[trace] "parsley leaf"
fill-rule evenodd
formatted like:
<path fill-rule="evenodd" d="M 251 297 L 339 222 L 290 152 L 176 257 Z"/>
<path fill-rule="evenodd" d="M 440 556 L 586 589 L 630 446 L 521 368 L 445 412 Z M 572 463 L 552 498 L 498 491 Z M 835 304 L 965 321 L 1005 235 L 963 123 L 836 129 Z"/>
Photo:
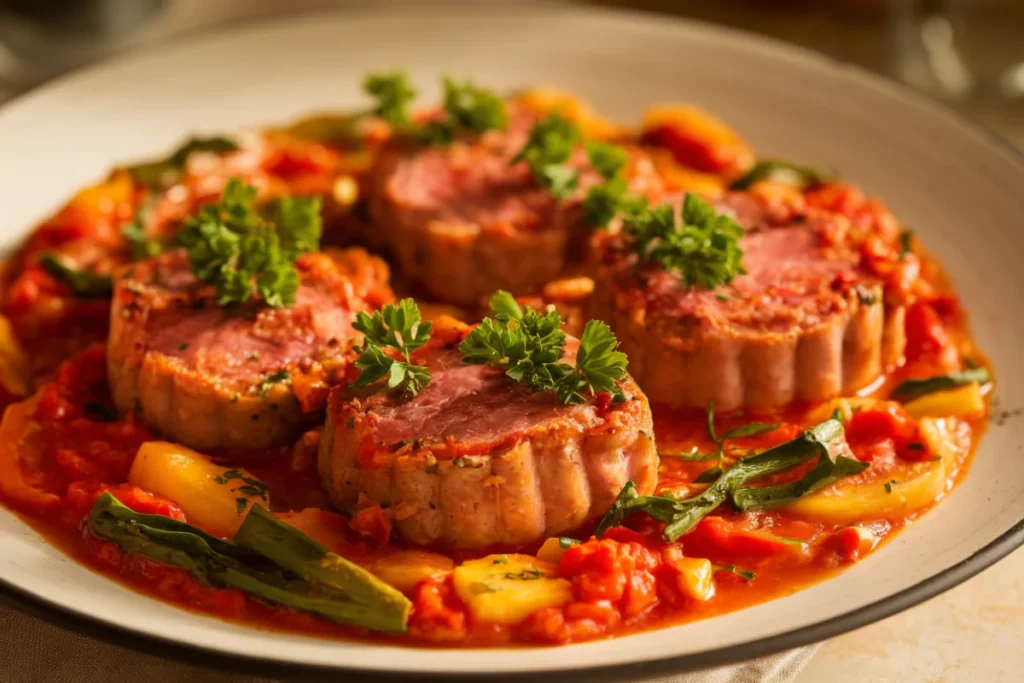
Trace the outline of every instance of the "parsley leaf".
<path fill-rule="evenodd" d="M 558 399 L 565 404 L 581 403 L 585 401 L 582 391 L 587 390 L 592 396 L 602 391 L 611 393 L 621 399 L 621 391 L 616 383 L 625 377 L 628 359 L 625 353 L 617 351 L 618 341 L 606 323 L 596 320 L 591 320 L 586 324 L 578 349 L 574 371 L 567 374 L 557 382 Z"/>
<path fill-rule="evenodd" d="M 528 385 L 533 391 L 553 391 L 564 405 L 586 402 L 585 391 L 592 395 L 600 391 L 620 394 L 616 381 L 624 378 L 627 361 L 625 354 L 615 350 L 618 343 L 608 326 L 599 321 L 589 321 L 580 342 L 576 366 L 563 362 L 566 336 L 561 327 L 561 316 L 551 307 L 543 314 L 530 307 L 522 308 L 508 292 L 500 291 L 492 296 L 490 306 L 495 315 L 483 319 L 463 341 L 459 348 L 467 362 L 493 365 L 504 369 L 507 376 L 520 383 Z"/>
<path fill-rule="evenodd" d="M 91 270 L 79 269 L 74 266 L 64 257 L 55 252 L 50 252 L 42 255 L 39 259 L 39 265 L 50 275 L 67 286 L 73 295 L 80 298 L 101 298 L 109 296 L 112 292 L 112 282 L 110 276 L 98 274 Z"/>
<path fill-rule="evenodd" d="M 508 123 L 503 100 L 493 91 L 479 87 L 467 79 L 461 83 L 446 75 L 443 80 L 444 96 L 443 105 L 449 124 L 457 130 L 466 130 L 479 133 L 492 129 L 505 129 Z"/>
<path fill-rule="evenodd" d="M 401 129 L 411 127 L 412 123 L 410 112 L 410 107 L 418 93 L 409 81 L 407 73 L 401 70 L 387 73 L 371 73 L 365 79 L 363 85 L 364 91 L 376 99 L 377 103 L 371 112 L 396 128 Z"/>
<path fill-rule="evenodd" d="M 321 226 L 319 198 L 307 197 L 283 198 L 271 207 L 270 214 L 276 219 L 276 223 L 265 219 L 255 210 L 256 190 L 236 178 L 227 183 L 218 203 L 205 205 L 197 216 L 187 219 L 176 238 L 178 244 L 187 248 L 191 270 L 199 279 L 216 287 L 218 302 L 222 306 L 245 303 L 258 294 L 269 306 L 280 307 L 293 304 L 299 284 L 299 275 L 294 263 L 297 257 L 306 251 L 318 248 Z"/>
<path fill-rule="evenodd" d="M 557 199 L 562 200 L 571 195 L 578 185 L 579 177 L 578 171 L 567 165 L 574 149 L 580 143 L 581 133 L 575 124 L 558 113 L 551 113 L 534 125 L 524 146 L 510 162 L 514 164 L 524 162 L 528 165 L 539 184 L 549 191 Z"/>
<path fill-rule="evenodd" d="M 429 340 L 432 326 L 431 322 L 422 322 L 418 307 L 413 299 L 407 298 L 400 301 L 397 305 L 389 304 L 371 315 L 360 310 L 352 327 L 366 335 L 363 344 L 358 350 L 360 354 L 355 365 L 362 373 L 352 386 L 365 387 L 389 375 L 388 388 L 407 392 L 414 395 L 430 382 L 431 376 L 428 368 L 411 364 L 410 353 L 421 347 Z M 385 353 L 383 347 L 396 349 L 402 355 L 402 360 L 396 360 Z"/>
<path fill-rule="evenodd" d="M 508 120 L 504 102 L 501 97 L 491 90 L 479 87 L 469 80 L 460 82 L 446 75 L 443 79 L 443 113 L 441 118 L 426 122 L 419 133 L 420 141 L 429 144 L 448 144 L 461 132 L 482 133 L 492 129 L 504 130 L 507 126 Z"/>
<path fill-rule="evenodd" d="M 586 146 L 589 163 L 604 179 L 609 180 L 616 177 L 624 168 L 628 159 L 628 155 L 625 149 L 620 146 L 598 141 L 589 141 Z"/>
<path fill-rule="evenodd" d="M 645 261 L 660 263 L 666 270 L 679 274 L 685 289 L 697 286 L 712 289 L 730 283 L 738 275 L 745 273 L 741 263 L 743 252 L 738 245 L 740 239 L 745 233 L 744 229 L 730 217 L 716 213 L 713 207 L 694 193 L 687 193 L 683 201 L 681 225 L 676 223 L 674 206 L 666 203 L 646 210 L 627 219 L 624 229 L 632 240 L 632 247 Z"/>

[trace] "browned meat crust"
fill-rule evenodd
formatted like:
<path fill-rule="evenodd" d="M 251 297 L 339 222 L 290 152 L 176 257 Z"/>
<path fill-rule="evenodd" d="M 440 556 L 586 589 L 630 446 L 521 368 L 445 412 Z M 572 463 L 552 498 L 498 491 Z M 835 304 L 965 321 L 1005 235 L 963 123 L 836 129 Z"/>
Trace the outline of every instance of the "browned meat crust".
<path fill-rule="evenodd" d="M 599 235 L 593 239 L 592 260 L 595 290 L 589 316 L 604 320 L 613 328 L 630 360 L 631 372 L 652 402 L 679 407 L 706 407 L 712 399 L 720 409 L 781 406 L 795 400 L 817 401 L 867 386 L 903 357 L 903 306 L 884 301 L 882 282 L 860 270 L 855 250 L 821 240 L 818 220 L 832 220 L 829 216 L 786 224 L 757 226 L 741 240 L 747 274 L 714 291 L 684 291 L 676 277 L 654 266 L 638 266 L 617 235 Z"/>
<path fill-rule="evenodd" d="M 470 141 L 458 141 L 447 147 L 396 149 L 382 156 L 370 196 L 370 213 L 394 253 L 403 275 L 419 281 L 435 297 L 455 304 L 476 304 L 500 288 L 518 295 L 534 292 L 542 285 L 561 276 L 568 264 L 581 261 L 587 228 L 580 202 L 584 189 L 600 180 L 594 172 L 584 167 L 582 149 L 578 161 L 581 168 L 580 192 L 570 200 L 558 201 L 537 184 L 525 163 L 511 165 L 511 160 L 522 147 L 536 116 L 520 112 L 514 115 L 508 131 L 492 131 Z M 630 172 L 638 189 L 657 181 L 650 161 L 636 154 Z"/>
<path fill-rule="evenodd" d="M 397 530 L 411 542 L 466 548 L 521 545 L 573 530 L 603 514 L 627 481 L 632 479 L 641 493 L 652 493 L 656 483 L 658 458 L 653 438 L 652 416 L 645 396 L 630 379 L 622 386 L 629 400 L 609 407 L 598 401 L 578 406 L 561 406 L 552 394 L 529 393 L 493 367 L 463 364 L 458 351 L 437 344 L 447 336 L 451 348 L 469 328 L 450 324 L 448 332 L 440 328 L 417 359 L 432 369 L 433 381 L 411 401 L 381 392 L 357 395 L 338 389 L 332 392 L 319 453 L 319 474 L 333 503 L 351 510 L 359 502 L 386 505 L 393 513 Z"/>
<path fill-rule="evenodd" d="M 114 403 L 121 411 L 138 413 L 154 430 L 194 448 L 260 448 L 293 440 L 316 415 L 318 391 L 325 396 L 330 377 L 343 373 L 343 354 L 357 336 L 351 326 L 354 313 L 391 296 L 386 284 L 377 280 L 388 271 L 380 262 L 358 249 L 332 256 L 320 253 L 306 255 L 299 260 L 301 282 L 295 306 L 277 309 L 256 305 L 222 309 L 216 305 L 213 289 L 197 282 L 188 269 L 186 253 L 178 250 L 125 268 L 116 276 L 111 315 L 111 331 L 108 350 L 108 372 Z"/>

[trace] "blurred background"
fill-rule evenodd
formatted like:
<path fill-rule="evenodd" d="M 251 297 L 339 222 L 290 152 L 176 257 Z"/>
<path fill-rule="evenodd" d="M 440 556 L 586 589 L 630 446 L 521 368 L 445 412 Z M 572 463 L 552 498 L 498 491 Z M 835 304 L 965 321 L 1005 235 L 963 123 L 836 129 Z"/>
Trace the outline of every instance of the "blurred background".
<path fill-rule="evenodd" d="M 1024 0 L 591 0 L 583 4 L 650 11 L 717 22 L 793 42 L 900 80 L 938 99 L 944 100 L 1020 145 L 1024 145 Z M 434 0 L 29 0 L 0 0 L 0 101 L 72 69 L 125 50 L 155 44 L 179 36 L 246 20 L 327 8 L 350 8 L 356 11 L 384 7 L 425 6 Z M 461 3 L 442 0 L 444 6 L 510 5 L 512 0 L 468 0 Z M 535 0 L 521 4 L 546 4 Z"/>

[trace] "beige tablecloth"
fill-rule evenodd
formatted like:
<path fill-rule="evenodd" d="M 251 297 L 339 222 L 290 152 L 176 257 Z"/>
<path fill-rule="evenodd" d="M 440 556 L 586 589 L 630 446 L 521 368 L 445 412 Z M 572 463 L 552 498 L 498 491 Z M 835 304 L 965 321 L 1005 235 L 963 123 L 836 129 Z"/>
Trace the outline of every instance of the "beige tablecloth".
<path fill-rule="evenodd" d="M 0 605 L 0 683 L 193 683 L 199 681 L 214 681 L 226 683 L 277 683 L 285 679 L 227 673 L 130 650 L 66 630 L 34 618 L 11 607 Z M 660 678 L 651 683 L 790 683 L 809 660 L 815 651 L 815 646 L 756 660 L 742 665 L 698 673 Z M 357 678 L 345 675 L 337 678 L 351 683 Z"/>

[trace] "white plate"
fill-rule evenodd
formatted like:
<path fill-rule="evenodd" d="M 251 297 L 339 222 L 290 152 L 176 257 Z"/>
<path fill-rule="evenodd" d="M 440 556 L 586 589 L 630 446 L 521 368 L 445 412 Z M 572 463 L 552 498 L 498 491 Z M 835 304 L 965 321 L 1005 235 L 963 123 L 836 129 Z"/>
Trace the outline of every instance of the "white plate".
<path fill-rule="evenodd" d="M 328 14 L 249 26 L 128 57 L 78 73 L 34 92 L 0 110 L 0 183 L 4 220 L 0 237 L 8 244 L 82 185 L 103 175 L 113 163 L 167 150 L 189 132 L 214 132 L 285 120 L 310 110 L 358 105 L 360 79 L 369 70 L 407 64 L 428 98 L 435 96 L 438 72 L 467 75 L 500 89 L 541 82 L 563 85 L 589 98 L 609 116 L 633 121 L 648 102 L 693 101 L 723 117 L 765 154 L 836 167 L 871 193 L 881 195 L 949 267 L 970 312 L 976 336 L 995 364 L 1001 408 L 1024 406 L 1019 344 L 1024 335 L 1019 303 L 1024 286 L 1024 233 L 1018 229 L 1024 210 L 1024 162 L 1006 146 L 943 109 L 867 73 L 785 45 L 720 28 L 662 18 L 579 9 L 532 10 L 374 15 Z M 945 502 L 887 546 L 838 577 L 781 599 L 699 623 L 611 640 L 557 648 L 469 650 L 402 649 L 263 632 L 196 615 L 137 594 L 66 559 L 5 510 L 0 510 L 0 578 L 18 599 L 61 622 L 141 647 L 183 653 L 261 660 L 258 671 L 270 672 L 267 663 L 382 672 L 479 676 L 599 668 L 609 675 L 634 675 L 726 663 L 825 638 L 904 609 L 971 576 L 1024 542 L 1024 438 L 1016 420 L 987 434 L 969 477 Z"/>

